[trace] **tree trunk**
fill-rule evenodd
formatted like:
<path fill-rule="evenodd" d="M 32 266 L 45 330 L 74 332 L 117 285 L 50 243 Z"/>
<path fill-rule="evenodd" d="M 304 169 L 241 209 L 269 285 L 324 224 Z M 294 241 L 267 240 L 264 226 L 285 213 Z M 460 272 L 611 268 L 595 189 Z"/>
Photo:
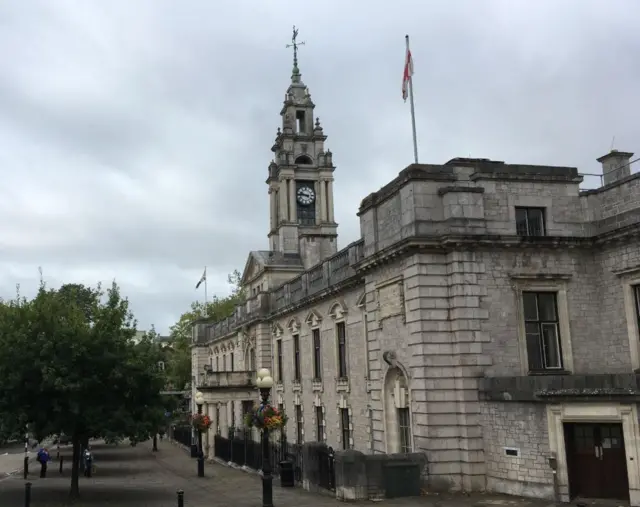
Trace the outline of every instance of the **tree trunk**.
<path fill-rule="evenodd" d="M 73 438 L 73 454 L 72 463 L 71 486 L 69 498 L 73 501 L 79 498 L 79 470 L 80 452 L 81 442 L 79 437 L 75 436 Z"/>

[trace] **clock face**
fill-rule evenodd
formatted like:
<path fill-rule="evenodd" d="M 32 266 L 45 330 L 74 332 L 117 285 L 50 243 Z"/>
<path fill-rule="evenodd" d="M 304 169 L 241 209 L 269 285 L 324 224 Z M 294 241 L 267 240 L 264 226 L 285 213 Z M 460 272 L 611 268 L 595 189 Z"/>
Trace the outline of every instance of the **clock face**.
<path fill-rule="evenodd" d="M 315 200 L 315 193 L 313 189 L 307 186 L 301 186 L 297 191 L 297 199 L 300 204 L 304 205 L 308 205 L 312 204 Z"/>

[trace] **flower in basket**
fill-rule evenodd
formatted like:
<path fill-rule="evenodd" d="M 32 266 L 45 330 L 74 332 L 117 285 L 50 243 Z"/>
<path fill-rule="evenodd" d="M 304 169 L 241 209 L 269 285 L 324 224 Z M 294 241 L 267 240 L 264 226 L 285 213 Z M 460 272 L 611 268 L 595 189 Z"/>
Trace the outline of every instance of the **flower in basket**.
<path fill-rule="evenodd" d="M 281 410 L 269 404 L 256 406 L 244 416 L 244 422 L 246 427 L 254 427 L 260 430 L 266 429 L 269 431 L 280 429 L 286 425 L 287 421 L 287 417 L 283 410 Z"/>
<path fill-rule="evenodd" d="M 192 414 L 192 424 L 195 429 L 201 431 L 206 431 L 210 427 L 212 422 L 208 415 L 200 414 Z"/>

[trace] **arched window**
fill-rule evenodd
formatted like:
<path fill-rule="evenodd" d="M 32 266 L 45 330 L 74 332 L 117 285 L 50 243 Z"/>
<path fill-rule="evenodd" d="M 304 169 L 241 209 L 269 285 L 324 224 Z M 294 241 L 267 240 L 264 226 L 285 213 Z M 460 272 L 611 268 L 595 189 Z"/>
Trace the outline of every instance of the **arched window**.
<path fill-rule="evenodd" d="M 313 163 L 312 159 L 307 155 L 302 155 L 298 156 L 295 160 L 295 164 L 304 164 L 309 165 Z"/>
<path fill-rule="evenodd" d="M 385 381 L 385 409 L 387 452 L 392 453 L 408 453 L 412 452 L 412 437 L 410 404 L 409 391 L 406 377 L 400 368 L 395 367 L 390 369 L 387 373 Z"/>

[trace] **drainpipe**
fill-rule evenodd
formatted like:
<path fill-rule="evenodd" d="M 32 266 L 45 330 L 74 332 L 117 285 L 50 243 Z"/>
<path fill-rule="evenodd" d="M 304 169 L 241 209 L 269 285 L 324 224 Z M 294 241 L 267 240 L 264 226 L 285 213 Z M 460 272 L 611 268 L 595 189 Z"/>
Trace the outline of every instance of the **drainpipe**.
<path fill-rule="evenodd" d="M 555 452 L 552 452 L 549 457 L 548 460 L 549 465 L 552 471 L 553 477 L 553 482 L 554 500 L 557 506 L 560 502 L 560 498 L 558 478 L 557 471 L 557 460 Z"/>

